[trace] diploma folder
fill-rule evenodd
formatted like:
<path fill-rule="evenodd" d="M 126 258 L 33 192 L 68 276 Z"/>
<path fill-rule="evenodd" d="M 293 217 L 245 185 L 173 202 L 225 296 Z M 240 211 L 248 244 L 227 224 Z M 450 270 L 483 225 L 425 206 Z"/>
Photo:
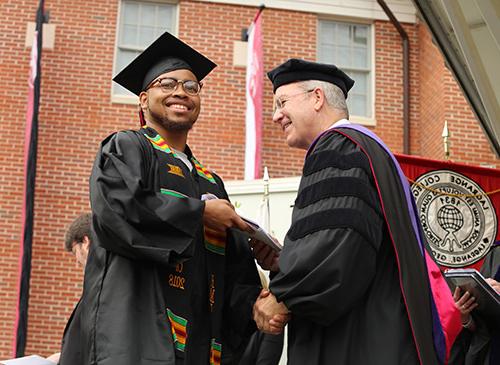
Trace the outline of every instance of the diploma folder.
<path fill-rule="evenodd" d="M 243 216 L 237 211 L 237 213 L 254 231 L 253 233 L 249 233 L 245 232 L 251 237 L 263 242 L 264 243 L 269 246 L 274 250 L 279 252 L 283 248 L 282 244 L 273 237 L 263 228 L 256 222 L 250 219 Z M 203 201 L 215 199 L 218 199 L 218 197 L 210 193 L 206 193 L 201 196 L 201 200 Z"/>
<path fill-rule="evenodd" d="M 248 218 L 244 217 L 240 215 L 240 216 L 245 222 L 249 224 L 254 231 L 253 233 L 249 234 L 249 236 L 263 242 L 264 243 L 269 246 L 274 250 L 278 252 L 282 250 L 282 244 L 273 237 L 264 229 L 256 222 Z"/>
<path fill-rule="evenodd" d="M 461 290 L 463 294 L 466 290 L 473 296 L 475 297 L 478 307 L 472 312 L 477 311 L 486 320 L 495 322 L 496 324 L 500 326 L 500 295 L 485 280 L 481 273 L 474 269 L 453 269 L 445 272 L 444 274 L 447 280 L 452 286 L 453 290 L 458 286 Z"/>

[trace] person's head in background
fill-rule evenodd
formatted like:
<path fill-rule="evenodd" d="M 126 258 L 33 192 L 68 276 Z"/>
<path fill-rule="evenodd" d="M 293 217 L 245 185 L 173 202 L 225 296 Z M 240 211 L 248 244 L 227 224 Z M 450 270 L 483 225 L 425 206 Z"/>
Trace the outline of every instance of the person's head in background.
<path fill-rule="evenodd" d="M 85 213 L 78 216 L 69 226 L 65 235 L 65 250 L 73 253 L 78 263 L 84 267 L 86 263 L 90 245 L 91 245 L 91 213 Z"/>

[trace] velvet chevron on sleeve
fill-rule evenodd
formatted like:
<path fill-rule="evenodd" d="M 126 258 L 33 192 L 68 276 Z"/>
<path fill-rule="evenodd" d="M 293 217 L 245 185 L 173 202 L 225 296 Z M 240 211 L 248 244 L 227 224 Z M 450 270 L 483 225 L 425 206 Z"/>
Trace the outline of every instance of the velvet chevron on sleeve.
<path fill-rule="evenodd" d="M 375 271 L 376 257 L 382 234 L 380 212 L 375 200 L 369 198 L 374 194 L 369 178 L 369 166 L 361 164 L 353 168 L 343 162 L 358 153 L 353 145 L 343 143 L 343 138 L 332 136 L 331 140 L 318 146 L 317 150 L 307 157 L 304 167 L 305 175 L 301 182 L 292 218 L 293 222 L 286 239 L 286 248 L 280 257 L 280 271 L 273 280 L 271 289 L 278 299 L 283 301 L 292 312 L 319 324 L 328 325 L 341 316 L 361 299 L 371 281 Z M 343 298 L 333 310 L 330 305 L 337 298 Z M 331 149 L 335 153 L 324 153 Z M 343 160 L 342 155 L 350 156 Z"/>

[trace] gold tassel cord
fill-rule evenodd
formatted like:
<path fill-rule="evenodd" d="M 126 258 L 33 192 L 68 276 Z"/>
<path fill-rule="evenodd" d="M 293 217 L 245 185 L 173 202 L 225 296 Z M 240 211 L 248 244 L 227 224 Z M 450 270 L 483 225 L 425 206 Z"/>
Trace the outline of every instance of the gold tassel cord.
<path fill-rule="evenodd" d="M 490 196 L 500 192 L 500 188 L 492 191 L 478 194 L 456 194 L 444 192 L 443 191 L 427 187 L 407 177 L 407 180 L 413 185 L 415 185 L 425 190 L 430 191 L 436 194 L 460 198 L 466 198 L 468 197 L 473 198 L 477 198 L 486 196 Z"/>

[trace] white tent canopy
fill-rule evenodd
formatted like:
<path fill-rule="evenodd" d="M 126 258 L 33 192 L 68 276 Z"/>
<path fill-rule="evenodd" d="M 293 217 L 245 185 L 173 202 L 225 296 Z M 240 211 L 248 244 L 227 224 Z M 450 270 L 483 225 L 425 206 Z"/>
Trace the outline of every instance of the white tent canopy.
<path fill-rule="evenodd" d="M 474 111 L 491 145 L 493 151 L 500 157 L 500 73 L 499 69 L 500 61 L 500 1 L 496 0 L 413 0 L 416 7 L 427 24 L 436 42 Z"/>

